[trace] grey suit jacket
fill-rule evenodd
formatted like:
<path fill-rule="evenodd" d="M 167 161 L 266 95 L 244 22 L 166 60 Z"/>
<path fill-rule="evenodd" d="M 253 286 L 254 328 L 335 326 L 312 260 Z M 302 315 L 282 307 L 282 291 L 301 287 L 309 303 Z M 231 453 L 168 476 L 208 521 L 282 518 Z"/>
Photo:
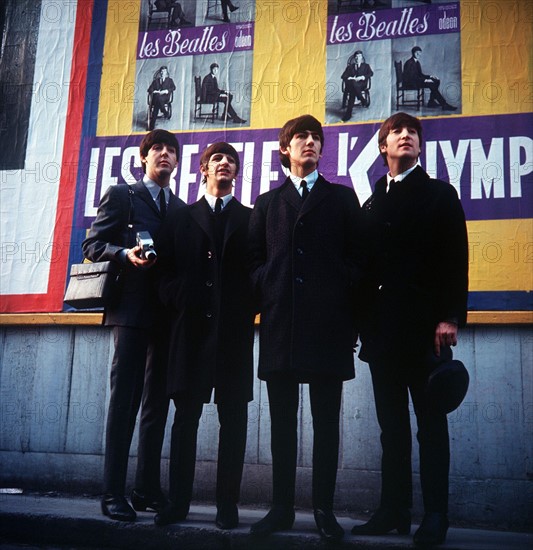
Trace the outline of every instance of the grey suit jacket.
<path fill-rule="evenodd" d="M 148 231 L 156 240 L 162 221 L 161 215 L 150 193 L 142 181 L 130 186 L 122 184 L 111 186 L 103 196 L 97 212 L 97 216 L 92 225 L 87 238 L 82 244 L 83 256 L 93 262 L 104 261 L 113 261 L 121 264 L 122 270 L 119 281 L 110 303 L 105 311 L 104 324 L 111 325 L 137 327 L 151 327 L 161 307 L 153 283 L 153 269 L 142 270 L 122 263 L 119 255 L 121 250 L 135 246 L 137 231 Z M 184 202 L 171 193 L 169 207 L 185 206 Z"/>

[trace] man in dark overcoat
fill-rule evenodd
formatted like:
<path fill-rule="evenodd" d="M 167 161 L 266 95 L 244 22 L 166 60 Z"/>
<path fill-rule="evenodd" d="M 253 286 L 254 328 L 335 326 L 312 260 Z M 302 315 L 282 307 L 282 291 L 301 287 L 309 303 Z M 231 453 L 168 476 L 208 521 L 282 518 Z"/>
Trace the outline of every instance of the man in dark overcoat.
<path fill-rule="evenodd" d="M 448 527 L 447 510 L 448 504 L 449 438 L 446 414 L 438 411 L 426 397 L 425 388 L 435 358 L 457 343 L 458 328 L 466 323 L 468 276 L 468 249 L 465 216 L 456 191 L 450 184 L 430 177 L 417 163 L 422 143 L 422 128 L 419 120 L 405 113 L 397 113 L 384 122 L 378 134 L 379 150 L 389 169 L 388 174 L 377 181 L 373 194 L 363 206 L 365 241 L 369 247 L 369 267 L 360 302 L 362 347 L 360 358 L 370 364 L 378 422 L 381 429 L 382 459 L 382 483 L 380 507 L 366 524 L 354 526 L 351 533 L 365 535 L 380 535 L 395 529 L 404 535 L 410 532 L 412 497 L 411 462 L 411 434 L 409 404 L 410 393 L 417 421 L 420 458 L 420 474 L 425 513 L 420 527 L 413 538 L 417 544 L 437 544 L 444 541 Z"/>
<path fill-rule="evenodd" d="M 160 459 L 169 401 L 166 396 L 165 385 L 168 329 L 153 281 L 153 260 L 145 259 L 136 243 L 136 232 L 147 231 L 156 239 L 167 206 L 180 208 L 185 204 L 171 192 L 169 184 L 172 173 L 179 163 L 179 144 L 174 135 L 164 130 L 155 130 L 145 135 L 140 146 L 140 156 L 145 176 L 134 185 L 117 185 L 109 187 L 102 199 L 87 238 L 82 245 L 84 257 L 94 262 L 105 261 L 116 262 L 122 269 L 118 284 L 104 314 L 104 325 L 113 327 L 115 348 L 111 371 L 111 389 L 107 420 L 104 468 L 104 496 L 101 503 L 103 513 L 114 520 L 133 521 L 137 515 L 124 497 L 130 445 L 142 396 L 142 410 L 139 429 L 138 462 L 134 491 L 131 496 L 132 506 L 138 511 L 157 510 L 167 504 L 160 487 Z"/>
<path fill-rule="evenodd" d="M 158 243 L 160 278 L 159 288 L 161 299 L 170 310 L 171 326 L 168 372 L 168 393 L 174 400 L 176 410 L 172 431 L 169 482 L 170 506 L 155 517 L 156 524 L 163 525 L 184 520 L 188 513 L 192 494 L 196 456 L 197 429 L 204 403 L 209 403 L 213 390 L 220 423 L 216 496 L 217 511 L 216 524 L 225 530 L 238 526 L 238 504 L 247 434 L 247 407 L 253 396 L 253 337 L 255 313 L 246 256 L 246 242 L 251 209 L 242 205 L 232 194 L 232 185 L 239 168 L 239 156 L 229 143 L 217 142 L 208 147 L 202 155 L 200 169 L 206 185 L 206 193 L 199 201 L 185 208 L 169 213 Z"/>
<path fill-rule="evenodd" d="M 353 347 L 355 338 L 353 296 L 360 274 L 357 246 L 360 207 L 353 189 L 328 182 L 316 171 L 323 147 L 324 137 L 320 122 L 309 114 L 286 122 L 280 133 L 280 159 L 290 173 L 283 185 L 258 197 L 250 221 L 249 249 L 252 278 L 261 313 L 260 336 L 259 378 L 267 382 L 271 423 L 271 446 L 273 465 L 273 505 L 266 517 L 252 526 L 252 533 L 261 536 L 292 527 L 294 519 L 295 481 L 297 450 L 297 418 L 300 383 L 308 383 L 314 431 L 312 499 L 317 526 L 322 538 L 339 540 L 344 534 L 332 511 L 338 460 L 339 438 L 339 418 L 343 381 L 354 377 Z"/>

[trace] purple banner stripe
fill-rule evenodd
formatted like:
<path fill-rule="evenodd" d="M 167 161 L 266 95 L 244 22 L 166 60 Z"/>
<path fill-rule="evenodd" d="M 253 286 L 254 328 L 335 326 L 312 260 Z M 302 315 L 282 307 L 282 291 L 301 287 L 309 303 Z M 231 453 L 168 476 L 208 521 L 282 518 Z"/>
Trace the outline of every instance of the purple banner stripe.
<path fill-rule="evenodd" d="M 142 59 L 167 58 L 228 52 L 253 50 L 254 22 L 238 24 L 216 25 L 200 27 L 190 27 L 144 32 L 139 34 L 137 58 Z"/>
<path fill-rule="evenodd" d="M 451 117 L 423 120 L 424 139 L 420 164 L 432 176 L 449 182 L 458 190 L 468 220 L 514 219 L 533 218 L 533 113 L 479 117 Z M 253 204 L 259 194 L 279 185 L 286 179 L 277 156 L 278 129 L 270 129 L 181 133 L 177 135 L 182 149 L 182 158 L 172 186 L 188 202 L 194 202 L 202 192 L 198 168 L 201 152 L 212 142 L 222 140 L 232 142 L 241 156 L 241 170 L 236 181 L 235 196 L 247 204 Z M 374 182 L 386 172 L 377 147 L 377 135 L 380 123 L 324 127 L 325 143 L 319 170 L 328 180 L 354 188 L 362 203 L 371 194 Z M 103 189 L 111 184 L 131 182 L 143 175 L 135 160 L 142 135 L 124 137 L 88 138 L 82 142 L 76 220 L 77 226 L 88 226 L 91 220 L 90 208 L 97 207 Z"/>
<path fill-rule="evenodd" d="M 328 25 L 327 44 L 338 44 L 420 36 L 460 32 L 460 8 L 459 3 L 453 2 L 444 4 L 419 6 L 334 15 L 328 16 Z"/>

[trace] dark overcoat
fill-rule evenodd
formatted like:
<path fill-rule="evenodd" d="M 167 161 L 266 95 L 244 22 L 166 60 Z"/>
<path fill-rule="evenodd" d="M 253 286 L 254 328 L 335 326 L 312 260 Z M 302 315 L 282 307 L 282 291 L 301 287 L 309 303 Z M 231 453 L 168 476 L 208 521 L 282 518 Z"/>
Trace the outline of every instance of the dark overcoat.
<path fill-rule="evenodd" d="M 346 380 L 354 377 L 353 347 L 355 338 L 353 292 L 360 277 L 358 249 L 360 207 L 353 189 L 329 183 L 321 175 L 304 202 L 289 177 L 281 186 L 258 197 L 251 217 L 249 233 L 249 257 L 253 282 L 261 313 L 259 375 L 262 380 L 276 372 L 293 373 L 299 381 L 307 381 L 320 374 Z"/>
<path fill-rule="evenodd" d="M 220 245 L 221 257 L 217 258 L 217 245 L 213 228 L 214 216 L 206 200 L 202 199 L 183 209 L 169 210 L 157 246 L 159 256 L 158 265 L 159 293 L 162 301 L 170 310 L 171 326 L 168 374 L 168 392 L 173 398 L 181 394 L 195 395 L 208 402 L 213 388 L 215 388 L 215 402 L 252 399 L 253 363 L 253 339 L 255 312 L 253 304 L 250 278 L 246 263 L 246 248 L 248 225 L 251 210 L 233 198 L 218 216 L 225 216 L 225 229 Z"/>
<path fill-rule="evenodd" d="M 386 194 L 386 176 L 378 180 L 373 194 L 363 206 L 363 224 L 369 255 L 369 266 L 360 301 L 362 350 L 360 356 L 365 361 L 402 354 L 414 357 L 428 352 L 431 348 L 437 324 L 442 321 L 455 320 L 461 327 L 466 323 L 468 279 L 468 246 L 465 216 L 455 188 L 444 181 L 433 179 L 418 165 L 402 182 Z"/>
<path fill-rule="evenodd" d="M 123 264 L 119 258 L 119 252 L 125 248 L 133 248 L 136 244 L 136 234 L 140 231 L 148 231 L 153 239 L 157 238 L 162 221 L 158 207 L 143 182 L 139 181 L 132 186 L 123 184 L 110 186 L 103 196 L 98 209 L 97 216 L 82 246 L 84 257 L 94 262 L 109 261 L 118 262 L 122 270 L 118 284 L 115 288 L 110 302 L 105 311 L 104 324 L 111 326 L 150 327 L 161 313 L 161 307 L 153 281 L 154 269 L 138 269 L 129 264 Z M 183 201 L 170 192 L 169 207 L 178 208 L 186 205 Z"/>

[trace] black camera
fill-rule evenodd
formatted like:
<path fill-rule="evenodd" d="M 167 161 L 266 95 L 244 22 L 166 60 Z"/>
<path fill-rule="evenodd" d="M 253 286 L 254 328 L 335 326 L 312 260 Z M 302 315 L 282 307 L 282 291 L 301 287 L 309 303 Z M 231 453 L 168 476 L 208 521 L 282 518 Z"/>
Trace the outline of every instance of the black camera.
<path fill-rule="evenodd" d="M 152 238 L 149 232 L 145 231 L 137 232 L 137 246 L 139 246 L 141 250 L 141 258 L 148 260 L 154 260 L 158 257 L 154 247 L 154 243 Z"/>

